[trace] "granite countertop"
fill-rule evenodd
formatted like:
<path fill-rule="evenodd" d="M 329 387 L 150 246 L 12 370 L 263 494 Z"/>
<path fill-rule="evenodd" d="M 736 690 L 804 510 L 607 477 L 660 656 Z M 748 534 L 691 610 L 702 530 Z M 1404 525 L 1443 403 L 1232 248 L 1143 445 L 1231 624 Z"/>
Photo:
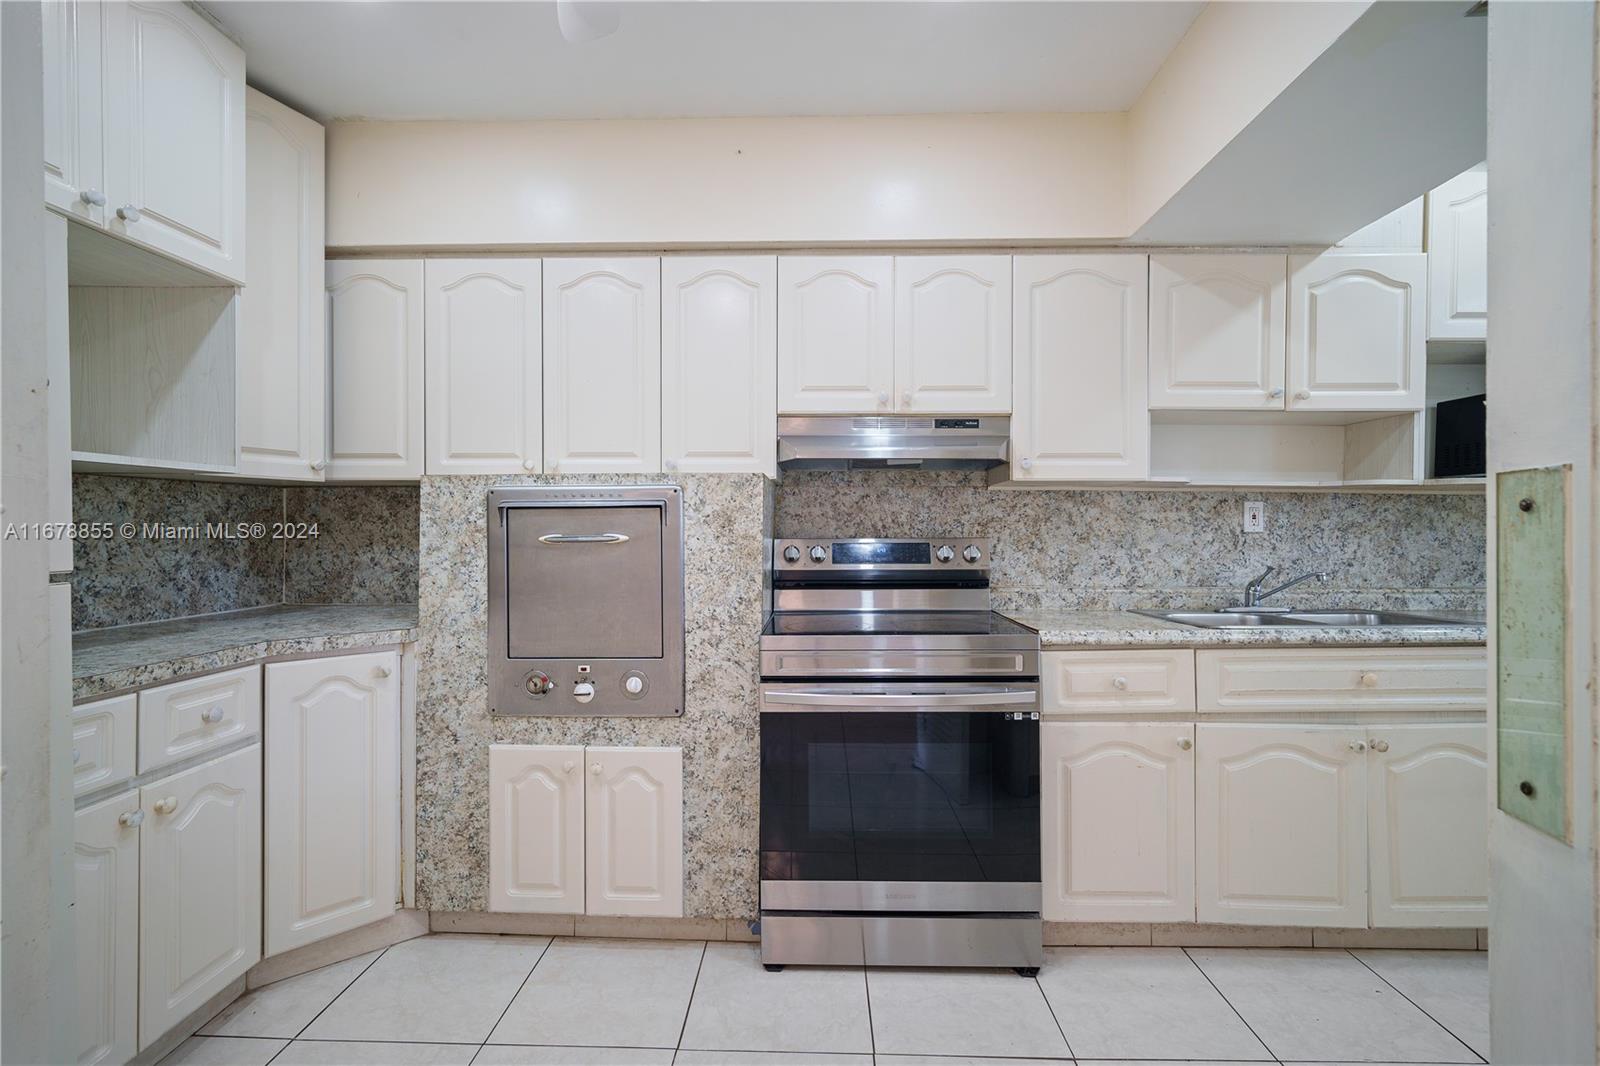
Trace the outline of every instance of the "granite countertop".
<path fill-rule="evenodd" d="M 74 700 L 157 683 L 181 676 L 247 663 L 266 657 L 414 642 L 417 638 L 418 609 L 415 604 L 388 605 L 280 606 L 77 632 L 72 639 L 73 696 Z"/>
<path fill-rule="evenodd" d="M 1022 611 L 1001 613 L 1019 624 L 1038 632 L 1042 648 L 1098 647 L 1327 646 L 1480 645 L 1487 642 L 1484 617 L 1464 612 L 1430 611 L 1425 613 L 1440 620 L 1438 625 L 1420 626 L 1348 627 L 1331 626 L 1267 627 L 1252 629 L 1210 629 L 1191 626 L 1125 611 Z"/>

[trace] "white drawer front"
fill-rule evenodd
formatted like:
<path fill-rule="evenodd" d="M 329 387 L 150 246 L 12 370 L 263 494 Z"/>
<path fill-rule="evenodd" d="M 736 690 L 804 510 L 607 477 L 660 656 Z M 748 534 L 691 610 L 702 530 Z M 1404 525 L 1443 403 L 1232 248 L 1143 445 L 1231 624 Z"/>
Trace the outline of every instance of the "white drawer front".
<path fill-rule="evenodd" d="M 145 690 L 139 694 L 139 740 L 138 771 L 142 773 L 225 745 L 243 737 L 259 733 L 261 713 L 260 666 L 252 665 L 242 668 Z"/>
<path fill-rule="evenodd" d="M 1196 654 L 1198 709 L 1202 712 L 1228 712 L 1321 710 L 1485 710 L 1487 695 L 1486 650 L 1475 646 L 1415 649 L 1373 648 L 1199 650 Z"/>
<path fill-rule="evenodd" d="M 1094 650 L 1047 652 L 1043 656 L 1043 709 L 1046 714 L 1075 714 L 1117 712 L 1183 712 L 1195 710 L 1195 653 L 1190 649 L 1140 650 Z"/>
<path fill-rule="evenodd" d="M 73 707 L 71 718 L 74 796 L 82 795 L 131 778 L 135 772 L 136 695 L 130 693 Z"/>

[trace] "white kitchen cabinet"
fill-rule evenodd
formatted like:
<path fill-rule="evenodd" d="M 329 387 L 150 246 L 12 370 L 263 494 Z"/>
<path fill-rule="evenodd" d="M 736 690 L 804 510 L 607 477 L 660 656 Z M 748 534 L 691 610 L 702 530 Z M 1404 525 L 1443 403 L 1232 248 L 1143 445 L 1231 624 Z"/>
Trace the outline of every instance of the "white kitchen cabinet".
<path fill-rule="evenodd" d="M 1486 166 L 1481 164 L 1431 191 L 1427 197 L 1428 339 L 1485 340 L 1487 320 L 1488 176 Z"/>
<path fill-rule="evenodd" d="M 1147 323 L 1147 255 L 1119 254 L 1018 255 L 1014 259 L 1014 393 L 1012 478 L 1019 481 L 1060 480 L 1138 480 L 1148 477 L 1150 454 Z"/>
<path fill-rule="evenodd" d="M 776 477 L 777 259 L 773 256 L 670 256 L 662 259 L 662 448 L 664 469 L 684 473 L 756 472 Z"/>
<path fill-rule="evenodd" d="M 490 750 L 490 911 L 580 914 L 585 910 L 585 767 L 583 746 L 491 745 Z"/>
<path fill-rule="evenodd" d="M 1292 411 L 1374 411 L 1421 410 L 1425 404 L 1427 273 L 1426 254 L 1361 254 L 1327 253 L 1317 256 L 1290 256 L 1289 329 L 1287 348 L 1288 409 Z"/>
<path fill-rule="evenodd" d="M 400 654 L 392 650 L 362 654 L 274 663 L 265 666 L 265 954 L 272 955 L 385 918 L 395 912 L 398 874 L 397 814 L 399 809 Z"/>
<path fill-rule="evenodd" d="M 540 259 L 430 259 L 425 263 L 426 471 L 431 474 L 537 472 L 542 457 L 541 273 Z"/>
<path fill-rule="evenodd" d="M 893 272 L 895 296 L 894 335 L 895 406 L 898 413 L 965 414 L 1009 413 L 1012 407 L 1011 256 L 1002 255 L 897 256 Z"/>
<path fill-rule="evenodd" d="M 1149 404 L 1152 409 L 1203 409 L 1284 410 L 1287 266 L 1284 254 L 1188 255 L 1157 255 L 1150 258 L 1149 343 Z"/>
<path fill-rule="evenodd" d="M 1417 197 L 1338 242 L 1334 247 L 1353 252 L 1423 252 L 1424 197 Z"/>
<path fill-rule="evenodd" d="M 77 1027 L 74 1046 L 79 1064 L 101 1063 L 120 1064 L 131 1060 L 138 1050 L 139 880 L 140 824 L 144 818 L 136 789 L 79 810 L 74 817 L 74 893 L 73 920 L 76 950 Z"/>
<path fill-rule="evenodd" d="M 260 958 L 262 883 L 261 830 L 261 747 L 253 745 L 140 788 L 140 806 L 147 816 L 140 830 L 139 907 L 139 1039 L 140 1051 L 246 971 Z"/>
<path fill-rule="evenodd" d="M 1361 726 L 1202 724 L 1196 727 L 1196 887 L 1199 922 L 1365 928 L 1367 924 L 1366 791 L 1365 734 Z"/>
<path fill-rule="evenodd" d="M 588 767 L 585 803 L 586 829 L 586 912 L 590 914 L 672 917 L 682 916 L 682 754 L 679 748 L 589 747 L 584 754 Z"/>
<path fill-rule="evenodd" d="M 1195 656 L 1192 649 L 1087 649 L 1044 652 L 1041 658 L 1041 706 L 1047 716 L 1068 715 L 1083 716 L 1133 712 L 1148 715 L 1195 711 Z"/>
<path fill-rule="evenodd" d="M 237 743 L 260 733 L 261 713 L 261 668 L 254 663 L 232 670 L 190 678 L 143 690 L 138 695 L 139 740 L 138 747 L 138 769 L 141 774 Z"/>
<path fill-rule="evenodd" d="M 778 412 L 785 414 L 887 413 L 894 409 L 895 345 L 894 258 L 887 256 L 782 256 L 778 264 L 779 303 L 778 308 Z"/>
<path fill-rule="evenodd" d="M 1480 927 L 1488 923 L 1487 813 L 1490 807 L 1485 724 L 1430 723 L 1368 726 L 1368 823 L 1372 926 L 1377 927 Z"/>
<path fill-rule="evenodd" d="M 131 779 L 135 773 L 137 697 L 128 693 L 75 706 L 71 711 L 73 792 L 76 797 Z"/>
<path fill-rule="evenodd" d="M 183 3 L 121 0 L 104 4 L 103 75 L 106 224 L 111 232 L 237 284 L 245 284 L 245 58 L 242 51 L 203 16 Z"/>
<path fill-rule="evenodd" d="M 72 521 L 71 381 L 70 306 L 68 267 L 68 223 L 62 218 L 51 216 L 45 219 L 44 280 L 44 329 L 47 381 L 46 404 L 46 481 L 49 520 L 55 529 L 65 529 Z M 48 569 L 54 574 L 73 570 L 73 539 L 59 535 L 47 542 Z M 47 23 L 52 12 L 46 8 Z"/>
<path fill-rule="evenodd" d="M 331 367 L 330 432 L 328 480 L 415 480 L 422 474 L 424 401 L 423 265 L 421 260 L 353 259 L 325 263 L 327 352 Z"/>
<path fill-rule="evenodd" d="M 1041 726 L 1042 782 L 1041 795 L 1043 918 L 1055 921 L 1186 922 L 1195 919 L 1194 726 L 1189 723 L 1050 723 Z"/>
<path fill-rule="evenodd" d="M 649 473 L 661 469 L 661 421 L 660 260 L 652 257 L 629 258 L 561 258 L 544 260 L 544 464 L 548 473 Z"/>
<path fill-rule="evenodd" d="M 251 88 L 246 93 L 245 129 L 249 196 L 246 207 L 246 262 L 249 285 L 240 291 L 236 308 L 239 471 L 241 475 L 320 482 L 327 464 L 327 341 L 324 319 L 324 216 L 325 132 L 321 125 Z"/>
<path fill-rule="evenodd" d="M 53 0 L 42 5 L 45 203 L 66 215 L 98 226 L 103 225 L 107 214 L 102 139 L 102 33 L 103 5 L 97 0 Z"/>

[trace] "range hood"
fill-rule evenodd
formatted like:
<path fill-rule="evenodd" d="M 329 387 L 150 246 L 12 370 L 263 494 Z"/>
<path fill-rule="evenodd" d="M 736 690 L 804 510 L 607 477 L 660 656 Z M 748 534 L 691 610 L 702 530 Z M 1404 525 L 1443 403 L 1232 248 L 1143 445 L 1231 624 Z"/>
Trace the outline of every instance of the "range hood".
<path fill-rule="evenodd" d="M 780 416 L 778 420 L 778 466 L 787 469 L 829 469 L 898 468 L 985 470 L 1009 461 L 1009 416 L 838 416 Z"/>

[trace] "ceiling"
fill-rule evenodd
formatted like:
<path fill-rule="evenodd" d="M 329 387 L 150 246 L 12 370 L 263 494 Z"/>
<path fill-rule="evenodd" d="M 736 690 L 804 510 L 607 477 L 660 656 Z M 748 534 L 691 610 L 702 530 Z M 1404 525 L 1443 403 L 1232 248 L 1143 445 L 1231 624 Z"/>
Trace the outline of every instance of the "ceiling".
<path fill-rule="evenodd" d="M 323 121 L 337 118 L 470 120 L 1121 111 L 1131 106 L 1200 10 L 1201 2 L 1012 2 L 1004 0 L 945 2 L 794 2 L 790 0 L 663 0 L 606 4 L 599 20 L 619 15 L 614 34 L 574 44 L 562 38 L 555 2 L 333 0 L 213 0 L 203 6 L 246 48 L 249 83 Z M 579 4 L 580 13 L 593 13 L 598 5 Z"/>

